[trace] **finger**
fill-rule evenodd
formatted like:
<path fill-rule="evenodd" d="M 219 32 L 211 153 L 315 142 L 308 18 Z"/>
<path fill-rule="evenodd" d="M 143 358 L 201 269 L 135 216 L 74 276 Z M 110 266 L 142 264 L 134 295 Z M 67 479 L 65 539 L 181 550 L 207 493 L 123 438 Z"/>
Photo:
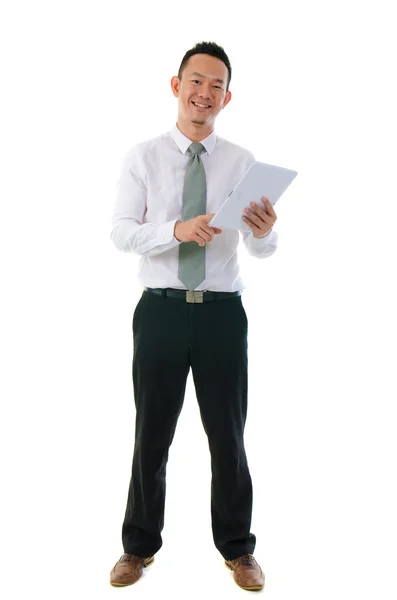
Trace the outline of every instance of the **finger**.
<path fill-rule="evenodd" d="M 250 205 L 251 206 L 250 211 L 251 211 L 255 214 L 257 214 L 260 218 L 266 222 L 266 220 L 267 214 L 265 209 L 253 202 L 251 202 Z"/>
<path fill-rule="evenodd" d="M 274 218 L 276 219 L 277 217 L 272 204 L 268 198 L 262 197 L 262 201 L 265 207 L 266 212 Z"/>
<path fill-rule="evenodd" d="M 271 217 L 268 215 L 262 210 L 262 214 L 261 217 L 257 216 L 253 211 L 249 209 L 245 209 L 246 215 L 249 219 L 259 227 L 260 227 L 263 222 L 267 225 L 271 225 Z M 258 211 L 259 213 L 259 208 Z"/>
<path fill-rule="evenodd" d="M 204 243 L 208 241 L 209 241 L 207 233 L 200 228 L 193 232 L 192 242 L 193 241 L 202 242 Z"/>
<path fill-rule="evenodd" d="M 274 217 L 270 214 L 265 211 L 267 210 L 260 207 L 256 207 L 256 211 L 258 212 L 260 217 L 264 223 L 272 228 L 277 218 L 275 215 Z"/>
<path fill-rule="evenodd" d="M 243 216 L 242 218 L 245 223 L 251 227 L 251 229 L 255 230 L 259 229 L 256 224 L 255 224 L 249 220 L 246 216 Z"/>
<path fill-rule="evenodd" d="M 195 236 L 195 238 L 194 242 L 195 241 L 197 242 L 199 246 L 205 246 L 206 241 L 201 237 L 198 235 Z"/>
<path fill-rule="evenodd" d="M 213 228 L 210 226 L 205 226 L 206 225 L 202 226 L 202 228 L 204 231 L 210 235 L 210 239 L 212 240 L 215 234 L 215 229 L 219 229 L 217 228 Z"/>
<path fill-rule="evenodd" d="M 214 234 L 213 229 L 207 226 L 203 225 L 198 232 L 199 235 L 206 241 L 212 241 Z"/>

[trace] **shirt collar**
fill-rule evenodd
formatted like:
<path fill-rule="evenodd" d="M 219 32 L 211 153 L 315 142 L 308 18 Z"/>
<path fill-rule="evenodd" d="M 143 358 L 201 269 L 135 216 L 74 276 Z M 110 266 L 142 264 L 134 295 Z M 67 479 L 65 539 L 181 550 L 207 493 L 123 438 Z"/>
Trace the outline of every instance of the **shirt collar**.
<path fill-rule="evenodd" d="M 170 132 L 173 139 L 182 153 L 185 154 L 192 141 L 181 132 L 175 123 Z M 205 148 L 206 152 L 210 155 L 214 149 L 216 144 L 217 137 L 214 130 L 209 136 L 200 142 Z"/>

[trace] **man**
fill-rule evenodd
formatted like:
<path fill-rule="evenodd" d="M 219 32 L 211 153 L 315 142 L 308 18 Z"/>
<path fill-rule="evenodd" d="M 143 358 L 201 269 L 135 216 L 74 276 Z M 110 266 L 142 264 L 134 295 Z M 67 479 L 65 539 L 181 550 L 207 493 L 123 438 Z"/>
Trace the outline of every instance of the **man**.
<path fill-rule="evenodd" d="M 250 152 L 216 135 L 213 128 L 217 117 L 230 101 L 231 66 L 224 49 L 214 43 L 202 42 L 185 54 L 177 76 L 171 78 L 171 89 L 178 102 L 178 121 L 170 132 L 137 145 L 127 154 L 121 174 L 112 222 L 111 239 L 120 251 L 137 253 L 142 257 L 138 276 L 144 290 L 133 315 L 133 379 L 136 411 L 134 455 L 126 509 L 122 530 L 124 553 L 110 572 L 111 585 L 128 585 L 136 582 L 162 545 L 161 533 L 164 521 L 166 463 L 184 398 L 187 377 L 191 366 L 202 420 L 211 452 L 211 511 L 213 540 L 238 585 L 249 590 L 261 590 L 264 585 L 264 574 L 252 555 L 257 538 L 250 531 L 252 504 L 252 485 L 243 440 L 247 409 L 247 319 L 240 295 L 244 285 L 240 277 L 237 256 L 239 232 L 211 227 L 209 223 L 226 197 L 255 159 Z M 259 258 L 270 256 L 277 248 L 277 234 L 272 230 L 277 217 L 268 199 L 253 198 L 253 209 L 241 217 L 252 229 L 243 233 L 243 240 L 250 254 Z"/>

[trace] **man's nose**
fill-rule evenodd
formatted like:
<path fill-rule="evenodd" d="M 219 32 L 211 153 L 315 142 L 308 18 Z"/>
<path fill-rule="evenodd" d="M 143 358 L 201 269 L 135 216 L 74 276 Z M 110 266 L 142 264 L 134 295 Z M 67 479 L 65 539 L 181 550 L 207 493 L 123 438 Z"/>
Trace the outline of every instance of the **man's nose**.
<path fill-rule="evenodd" d="M 210 86 L 207 86 L 203 85 L 199 93 L 199 96 L 203 98 L 210 99 L 211 97 L 211 91 Z"/>

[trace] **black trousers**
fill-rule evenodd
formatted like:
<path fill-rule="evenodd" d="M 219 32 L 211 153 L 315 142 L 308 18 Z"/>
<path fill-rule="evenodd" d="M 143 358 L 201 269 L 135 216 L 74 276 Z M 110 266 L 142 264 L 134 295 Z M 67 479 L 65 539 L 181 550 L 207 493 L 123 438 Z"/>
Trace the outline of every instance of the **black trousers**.
<path fill-rule="evenodd" d="M 166 482 L 166 465 L 178 418 L 183 404 L 187 378 L 191 368 L 202 421 L 208 439 L 211 458 L 211 511 L 213 539 L 216 547 L 225 559 L 230 560 L 254 551 L 256 538 L 250 531 L 252 507 L 252 484 L 247 461 L 243 437 L 247 411 L 247 318 L 240 296 L 196 304 L 187 303 L 178 299 L 154 295 L 145 290 L 135 309 L 133 319 L 133 381 L 136 411 L 134 448 L 131 477 L 122 532 L 124 552 L 144 557 L 152 556 L 162 547 Z"/>

